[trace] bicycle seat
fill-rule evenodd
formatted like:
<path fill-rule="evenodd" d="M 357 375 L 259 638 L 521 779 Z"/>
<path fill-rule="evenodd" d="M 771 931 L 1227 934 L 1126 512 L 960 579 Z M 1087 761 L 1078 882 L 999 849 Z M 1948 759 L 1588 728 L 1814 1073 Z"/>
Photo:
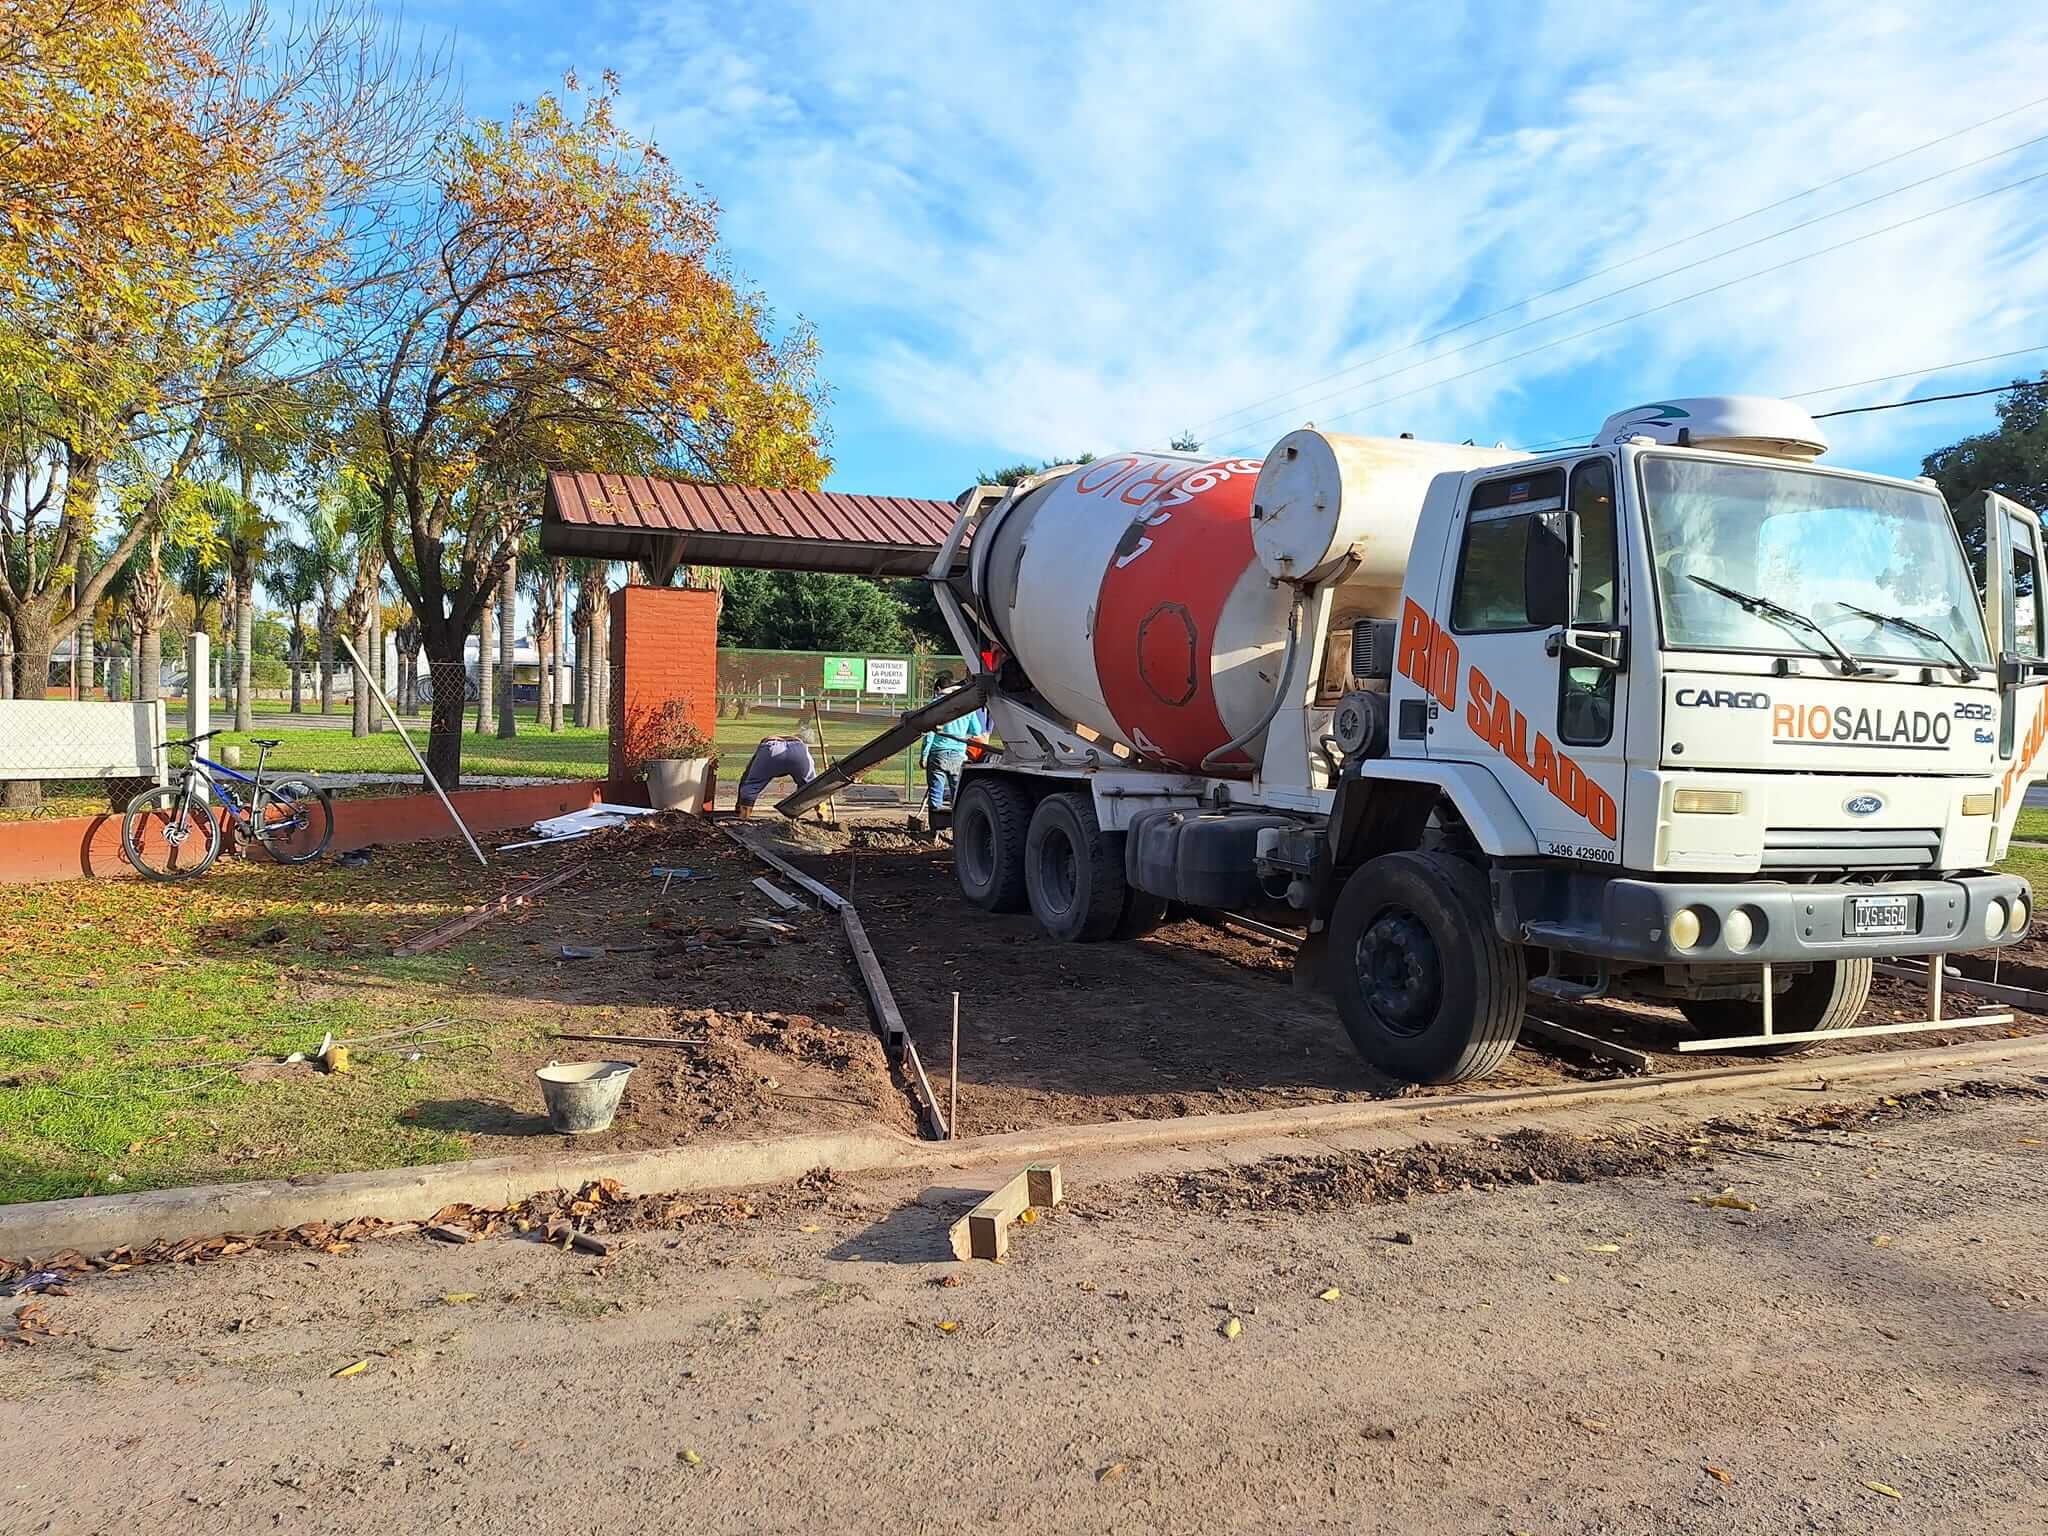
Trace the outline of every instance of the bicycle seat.
<path fill-rule="evenodd" d="M 281 739 L 265 739 L 251 738 L 251 744 L 263 748 L 274 748 L 281 745 Z"/>

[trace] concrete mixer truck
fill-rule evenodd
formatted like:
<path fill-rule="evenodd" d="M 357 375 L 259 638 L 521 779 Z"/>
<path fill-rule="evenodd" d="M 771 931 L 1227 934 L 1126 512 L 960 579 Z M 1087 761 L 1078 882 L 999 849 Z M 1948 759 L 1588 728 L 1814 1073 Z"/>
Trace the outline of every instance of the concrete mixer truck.
<path fill-rule="evenodd" d="M 1924 1020 L 1860 1025 L 1876 959 L 1998 947 L 2023 935 L 2032 915 L 2028 883 L 1996 871 L 2048 731 L 2038 520 L 1996 496 L 1951 511 L 1931 483 L 1819 467 L 1827 443 L 1807 413 L 1779 400 L 1721 397 L 1660 402 L 1613 415 L 1589 447 L 1545 454 L 1295 430 L 1261 459 L 1129 452 L 962 494 L 957 524 L 929 574 L 942 612 L 976 676 L 780 807 L 794 815 L 934 721 L 986 704 L 1002 748 L 965 770 L 952 820 L 957 881 L 970 903 L 992 912 L 1030 911 L 1054 938 L 1087 943 L 1142 935 L 1178 903 L 1300 928 L 1302 972 L 1329 991 L 1359 1052 L 1386 1073 L 1425 1083 L 1484 1077 L 1515 1045 L 1528 999 L 1640 998 L 1677 1006 L 1690 1032 L 1678 1048 L 1791 1052 L 1825 1039 L 1990 1021 L 1944 1017 L 1936 962 Z"/>

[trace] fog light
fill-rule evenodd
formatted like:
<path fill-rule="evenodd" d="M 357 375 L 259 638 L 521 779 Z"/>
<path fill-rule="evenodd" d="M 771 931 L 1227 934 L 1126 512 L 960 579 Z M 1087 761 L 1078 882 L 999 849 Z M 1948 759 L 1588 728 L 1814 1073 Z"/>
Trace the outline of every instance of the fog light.
<path fill-rule="evenodd" d="M 2022 932 L 2027 925 L 2031 915 L 2028 900 L 2024 897 L 2017 897 L 2012 904 L 2006 931 L 2008 935 L 2016 935 Z"/>
<path fill-rule="evenodd" d="M 1673 792 L 1672 808 L 1675 813 L 1731 815 L 1741 814 L 1744 808 L 1744 795 L 1742 791 L 1726 790 L 1678 789 Z"/>
<path fill-rule="evenodd" d="M 1680 909 L 1672 918 L 1669 925 L 1669 938 L 1674 947 L 1683 950 L 1691 949 L 1698 943 L 1702 927 L 1700 917 L 1693 908 Z"/>
<path fill-rule="evenodd" d="M 1728 948 L 1737 951 L 1745 950 L 1750 944 L 1754 935 L 1753 922 L 1746 909 L 1738 908 L 1727 915 L 1722 926 L 1723 939 Z"/>
<path fill-rule="evenodd" d="M 1966 817 L 1983 816 L 1996 814 L 1997 791 L 1967 794 L 1961 800 L 1961 814 Z"/>
<path fill-rule="evenodd" d="M 1982 922 L 1984 936 L 1988 939 L 1996 939 L 2004 933 L 2007 916 L 2006 904 L 2002 901 L 1994 899 L 1987 903 Z"/>

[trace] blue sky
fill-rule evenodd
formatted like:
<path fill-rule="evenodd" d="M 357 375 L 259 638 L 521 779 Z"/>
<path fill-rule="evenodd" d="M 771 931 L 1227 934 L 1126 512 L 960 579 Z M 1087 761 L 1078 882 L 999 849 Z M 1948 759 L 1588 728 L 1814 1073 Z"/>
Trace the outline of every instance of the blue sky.
<path fill-rule="evenodd" d="M 1189 427 L 1215 450 L 1256 454 L 1303 421 L 1350 431 L 1538 444 L 1589 434 L 1610 411 L 1665 395 L 1800 392 L 2028 348 L 2028 355 L 1815 397 L 1814 411 L 1980 387 L 2048 368 L 2048 178 L 2047 147 L 2048 10 L 1999 4 L 1323 5 L 992 6 L 976 4 L 595 4 L 408 5 L 407 23 L 453 39 L 468 109 L 497 116 L 575 70 L 620 74 L 625 118 L 718 200 L 733 260 L 783 317 L 804 315 L 821 336 L 839 490 L 951 497 L 980 470 L 1025 457 L 1157 445 Z M 1828 422 L 1837 462 L 1910 474 L 1929 450 L 1992 423 L 1991 401 L 1978 399 Z"/>

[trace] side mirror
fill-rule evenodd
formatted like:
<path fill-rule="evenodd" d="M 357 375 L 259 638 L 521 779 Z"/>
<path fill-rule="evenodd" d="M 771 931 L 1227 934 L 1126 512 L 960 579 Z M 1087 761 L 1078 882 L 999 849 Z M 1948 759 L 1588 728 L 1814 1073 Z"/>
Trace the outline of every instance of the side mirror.
<path fill-rule="evenodd" d="M 1544 628 L 1564 625 L 1569 621 L 1572 553 L 1570 514 L 1561 511 L 1535 514 L 1530 519 L 1524 560 L 1525 608 L 1531 625 Z"/>
<path fill-rule="evenodd" d="M 2013 652 L 2001 652 L 1998 659 L 1997 672 L 2001 687 L 2011 687 L 2048 674 L 2048 658 L 2025 655 Z"/>

